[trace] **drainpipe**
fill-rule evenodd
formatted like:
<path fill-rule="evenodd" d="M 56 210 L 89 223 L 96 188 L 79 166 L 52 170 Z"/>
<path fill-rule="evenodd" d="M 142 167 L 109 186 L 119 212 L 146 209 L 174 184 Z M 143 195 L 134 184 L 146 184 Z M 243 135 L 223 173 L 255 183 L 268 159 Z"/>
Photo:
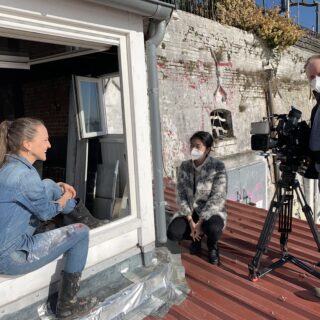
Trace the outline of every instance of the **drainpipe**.
<path fill-rule="evenodd" d="M 176 1 L 150 0 L 85 0 L 92 2 L 141 15 L 151 18 L 149 38 L 146 42 L 147 74 L 148 76 L 148 89 L 150 112 L 151 135 L 152 147 L 153 172 L 154 186 L 155 215 L 156 231 L 156 239 L 158 243 L 163 244 L 167 242 L 166 231 L 166 226 L 165 207 L 163 181 L 162 151 L 161 134 L 159 103 L 158 77 L 157 66 L 157 57 L 156 53 L 157 47 L 161 42 L 165 34 L 166 27 L 166 23 L 170 18 L 172 13 L 176 6 Z"/>
<path fill-rule="evenodd" d="M 161 21 L 151 20 L 150 27 L 150 36 L 146 43 L 147 72 L 148 78 L 148 89 L 150 113 L 151 132 L 152 152 L 153 167 L 154 189 L 155 214 L 156 230 L 156 238 L 158 243 L 163 244 L 167 242 L 166 231 L 165 202 L 164 199 L 163 174 L 162 147 L 159 102 L 159 89 L 157 65 L 157 48 L 163 39 L 166 29 L 166 20 Z"/>

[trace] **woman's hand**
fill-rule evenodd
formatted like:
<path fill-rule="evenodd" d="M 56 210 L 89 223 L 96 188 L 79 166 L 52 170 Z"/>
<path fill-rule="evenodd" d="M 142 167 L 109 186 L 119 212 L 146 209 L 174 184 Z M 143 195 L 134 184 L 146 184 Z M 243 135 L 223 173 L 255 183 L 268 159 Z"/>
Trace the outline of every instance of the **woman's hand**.
<path fill-rule="evenodd" d="M 201 225 L 199 231 L 199 226 L 196 225 L 199 225 L 195 223 L 191 217 L 190 218 L 192 219 L 188 219 L 189 224 L 191 231 L 190 236 L 192 237 L 193 241 L 200 241 L 201 239 L 201 231 L 202 233 Z"/>
<path fill-rule="evenodd" d="M 199 241 L 200 241 L 203 235 L 202 224 L 202 220 L 199 220 L 197 224 L 196 222 L 195 229 L 195 236 L 198 242 Z"/>
<path fill-rule="evenodd" d="M 76 197 L 76 190 L 70 185 L 66 183 L 62 182 L 58 182 L 57 184 L 58 184 L 60 188 L 61 187 L 64 193 L 68 192 L 71 193 L 73 199 L 74 198 Z"/>
<path fill-rule="evenodd" d="M 67 190 L 56 202 L 59 203 L 62 208 L 64 208 L 68 200 L 72 199 L 73 197 L 71 192 Z"/>

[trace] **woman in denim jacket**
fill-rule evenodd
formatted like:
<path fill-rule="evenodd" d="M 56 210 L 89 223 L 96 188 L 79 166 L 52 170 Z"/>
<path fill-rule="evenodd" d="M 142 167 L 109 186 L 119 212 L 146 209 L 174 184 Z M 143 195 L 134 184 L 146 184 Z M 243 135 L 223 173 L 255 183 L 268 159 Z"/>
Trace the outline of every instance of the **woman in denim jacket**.
<path fill-rule="evenodd" d="M 190 250 L 190 254 L 200 254 L 201 248 L 201 240 L 204 233 L 207 237 L 207 244 L 210 263 L 215 264 L 219 263 L 218 241 L 221 236 L 226 223 L 227 213 L 225 207 L 225 203 L 227 191 L 227 177 L 224 162 L 209 156 L 213 142 L 212 136 L 208 132 L 198 131 L 190 138 L 191 160 L 183 161 L 180 167 L 177 182 L 178 203 L 180 207 L 180 212 L 176 215 L 168 226 L 167 235 L 170 240 L 179 241 L 183 239 L 192 240 Z"/>
<path fill-rule="evenodd" d="M 12 122 L 5 121 L 0 124 L 0 268 L 0 274 L 17 275 L 31 272 L 49 263 L 63 254 L 64 258 L 64 269 L 58 297 L 56 313 L 59 318 L 64 318 L 84 313 L 88 311 L 98 303 L 95 297 L 77 298 L 81 273 L 85 266 L 88 251 L 89 229 L 86 225 L 79 223 L 73 224 L 46 232 L 35 234 L 34 221 L 45 221 L 61 213 L 67 214 L 74 211 L 77 205 L 76 193 L 73 187 L 64 183 L 55 183 L 51 180 L 42 180 L 33 165 L 36 160 L 46 161 L 46 150 L 51 147 L 47 130 L 41 121 L 29 118 L 19 118 Z"/>

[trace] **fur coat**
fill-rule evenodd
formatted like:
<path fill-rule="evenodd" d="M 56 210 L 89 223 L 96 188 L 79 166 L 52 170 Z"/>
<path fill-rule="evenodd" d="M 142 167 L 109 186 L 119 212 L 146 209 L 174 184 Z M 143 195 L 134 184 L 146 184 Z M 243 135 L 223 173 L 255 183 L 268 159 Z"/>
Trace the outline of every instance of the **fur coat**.
<path fill-rule="evenodd" d="M 192 160 L 183 161 L 178 172 L 177 187 L 177 201 L 180 208 L 179 216 L 184 216 L 191 215 L 194 210 L 200 218 L 207 220 L 214 215 L 218 215 L 223 219 L 226 225 L 227 213 L 225 207 L 225 203 L 227 192 L 227 178 L 225 166 L 223 162 L 210 156 L 208 156 L 203 165 L 199 174 L 196 185 L 195 170 Z"/>

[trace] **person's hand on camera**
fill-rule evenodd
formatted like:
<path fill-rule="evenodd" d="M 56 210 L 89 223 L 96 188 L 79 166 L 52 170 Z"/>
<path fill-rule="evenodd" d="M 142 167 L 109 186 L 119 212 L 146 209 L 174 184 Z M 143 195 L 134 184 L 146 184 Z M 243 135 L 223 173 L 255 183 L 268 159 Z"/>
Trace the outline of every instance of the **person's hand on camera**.
<path fill-rule="evenodd" d="M 302 176 L 304 177 L 307 170 L 310 165 L 311 161 L 311 159 L 307 157 L 304 159 L 303 160 L 298 168 L 297 172 Z"/>
<path fill-rule="evenodd" d="M 73 199 L 74 198 L 76 197 L 76 190 L 70 185 L 66 183 L 62 182 L 59 182 L 57 183 L 64 193 L 68 191 L 69 192 L 71 193 Z"/>

